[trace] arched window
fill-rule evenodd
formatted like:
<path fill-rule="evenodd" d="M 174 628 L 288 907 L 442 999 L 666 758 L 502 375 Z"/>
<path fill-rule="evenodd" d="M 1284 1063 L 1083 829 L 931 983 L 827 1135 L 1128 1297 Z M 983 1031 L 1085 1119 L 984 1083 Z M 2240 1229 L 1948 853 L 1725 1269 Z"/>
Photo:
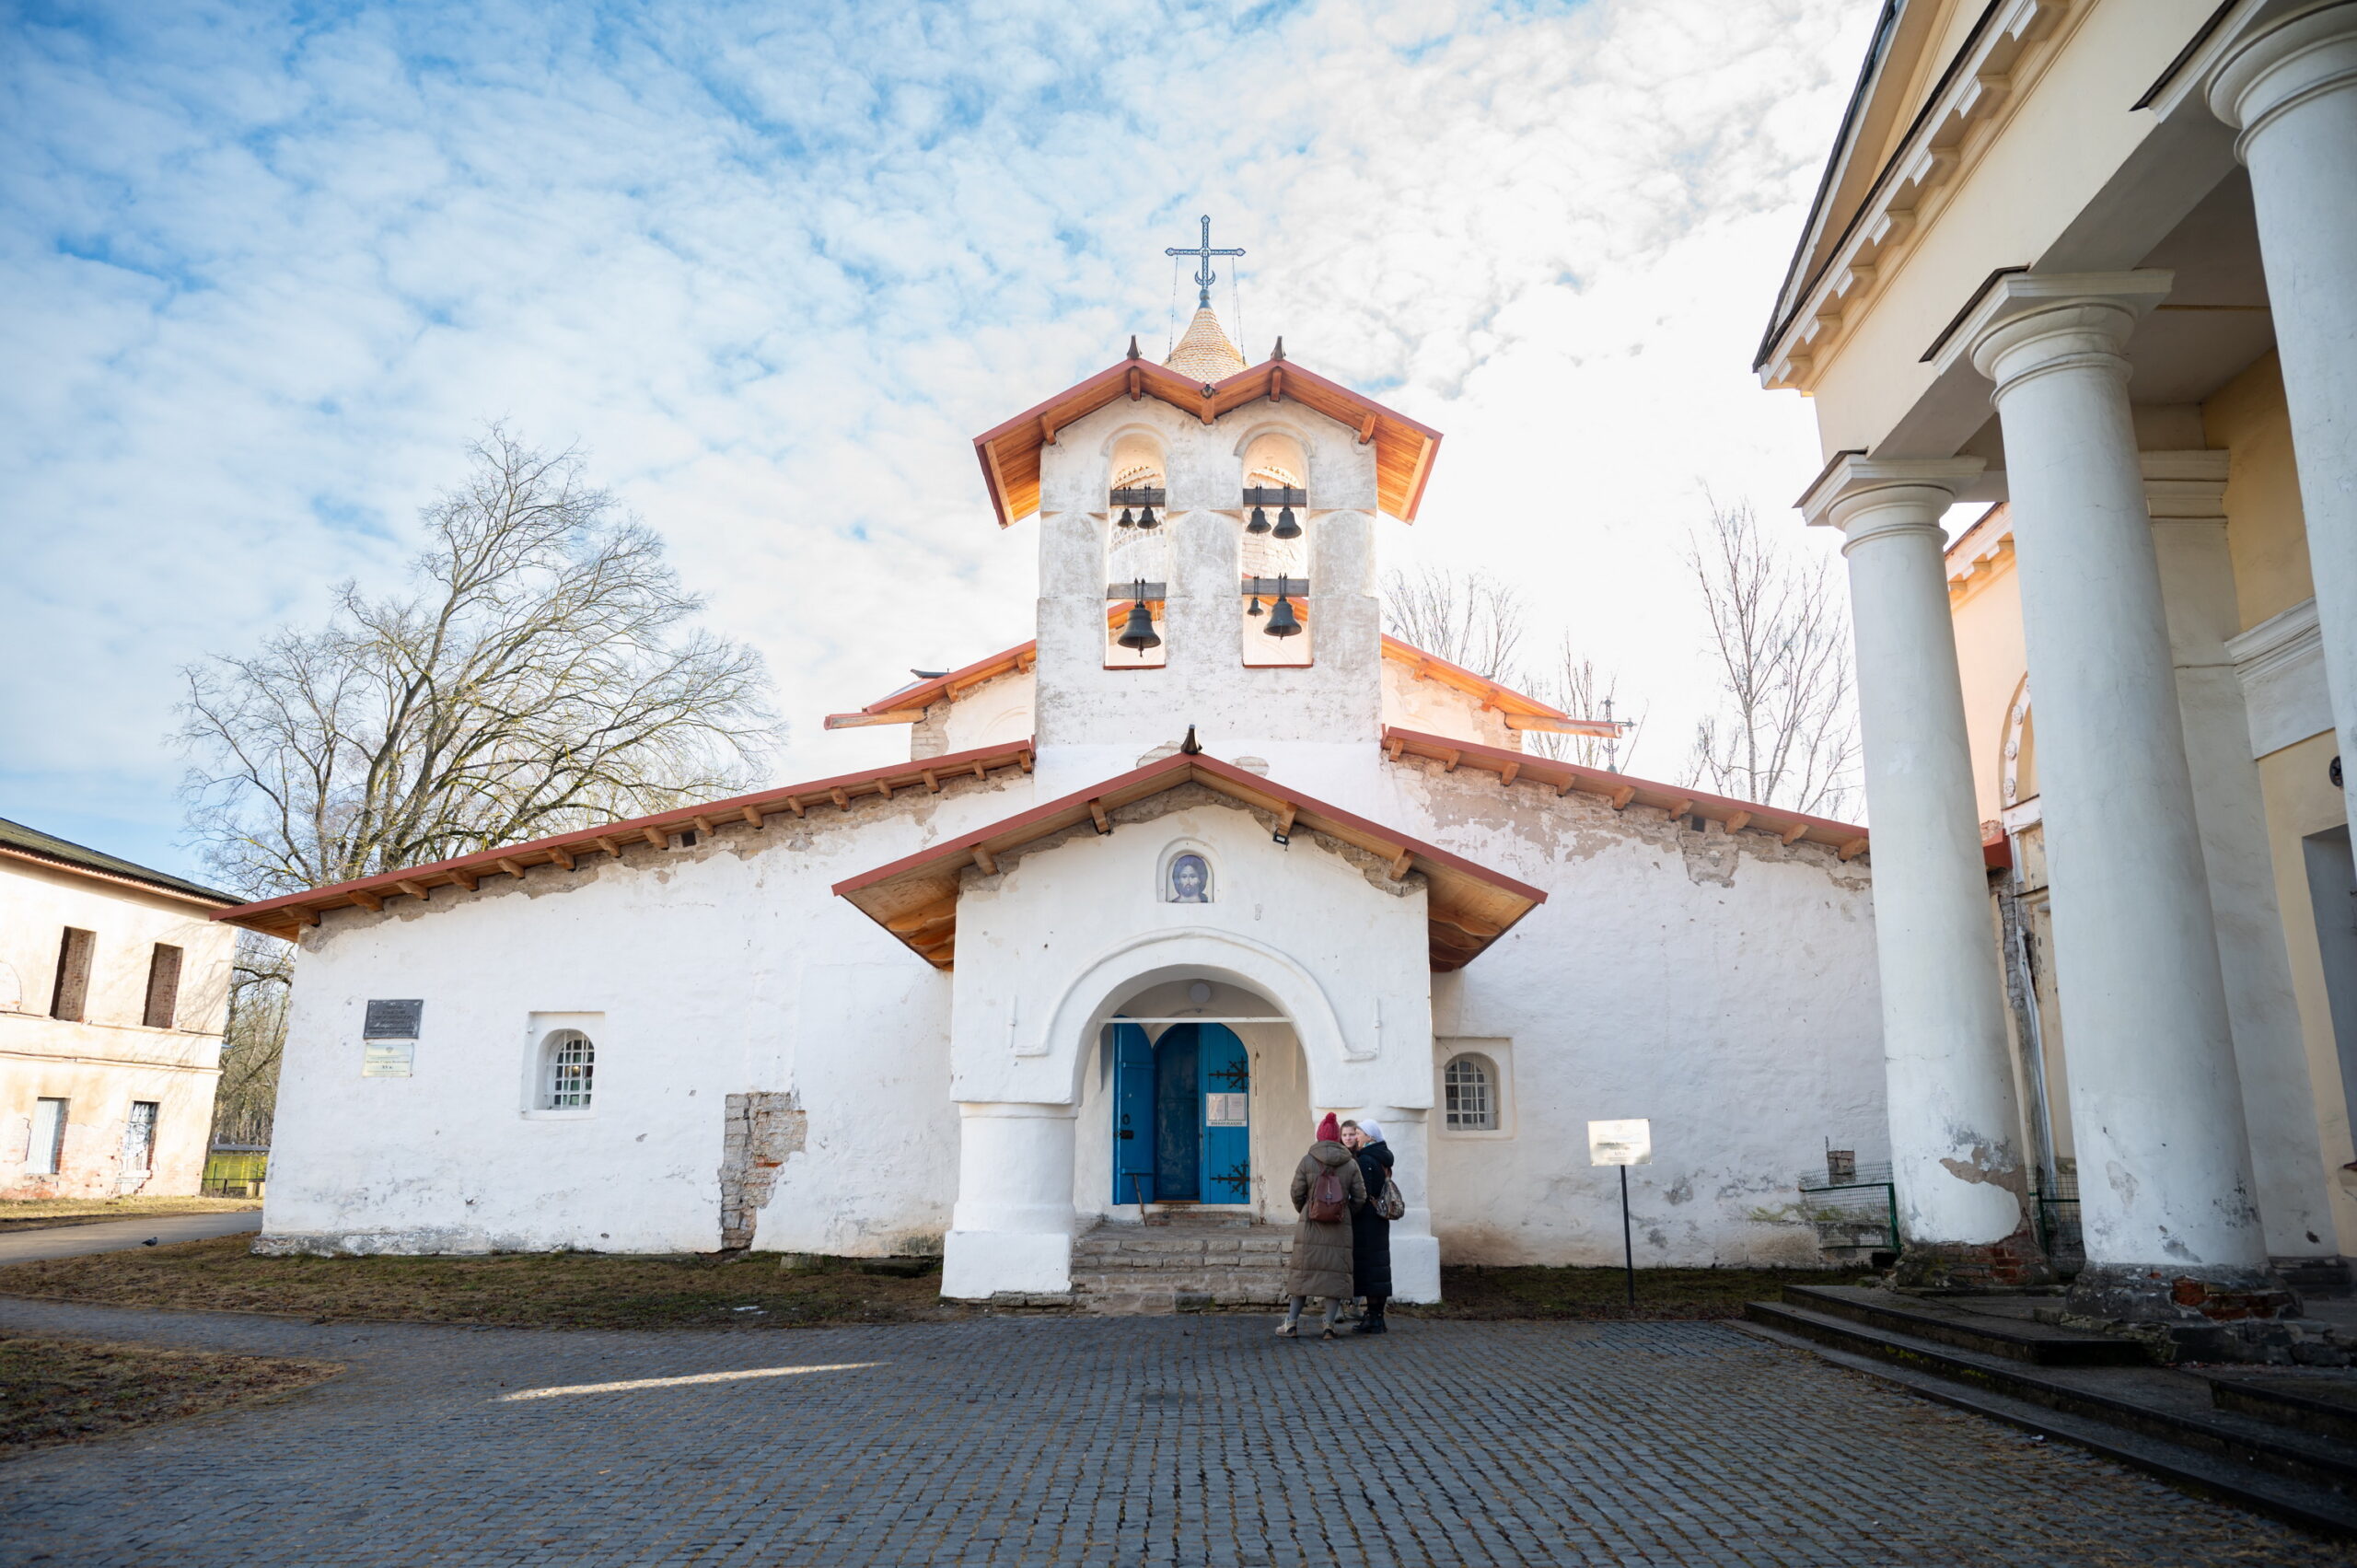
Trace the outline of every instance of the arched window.
<path fill-rule="evenodd" d="M 588 1109 L 592 1105 L 595 1044 L 583 1031 L 569 1028 L 552 1031 L 542 1044 L 541 1109 Z"/>
<path fill-rule="evenodd" d="M 1456 1131 L 1495 1131 L 1499 1125 L 1497 1074 L 1486 1058 L 1467 1053 L 1449 1060 L 1444 1073 L 1445 1128 Z"/>

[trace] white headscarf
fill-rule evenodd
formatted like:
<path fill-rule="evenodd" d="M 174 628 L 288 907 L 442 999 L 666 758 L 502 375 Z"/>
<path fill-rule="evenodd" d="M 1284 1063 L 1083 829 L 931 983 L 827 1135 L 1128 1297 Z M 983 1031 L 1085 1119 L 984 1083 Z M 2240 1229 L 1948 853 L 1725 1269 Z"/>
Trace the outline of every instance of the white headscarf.
<path fill-rule="evenodd" d="M 1380 1125 L 1375 1119 L 1363 1117 L 1358 1120 L 1358 1124 L 1365 1141 L 1370 1144 L 1384 1141 L 1384 1133 Z"/>

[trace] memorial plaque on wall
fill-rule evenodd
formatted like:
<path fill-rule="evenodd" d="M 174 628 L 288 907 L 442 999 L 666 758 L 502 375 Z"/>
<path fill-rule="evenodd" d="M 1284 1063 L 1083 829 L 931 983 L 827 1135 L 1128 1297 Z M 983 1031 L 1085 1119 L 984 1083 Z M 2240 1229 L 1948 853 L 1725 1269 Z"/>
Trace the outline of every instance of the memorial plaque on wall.
<path fill-rule="evenodd" d="M 364 1025 L 364 1040 L 415 1040 L 419 1036 L 423 1006 L 422 999 L 384 1000 L 373 999 L 367 1002 Z"/>

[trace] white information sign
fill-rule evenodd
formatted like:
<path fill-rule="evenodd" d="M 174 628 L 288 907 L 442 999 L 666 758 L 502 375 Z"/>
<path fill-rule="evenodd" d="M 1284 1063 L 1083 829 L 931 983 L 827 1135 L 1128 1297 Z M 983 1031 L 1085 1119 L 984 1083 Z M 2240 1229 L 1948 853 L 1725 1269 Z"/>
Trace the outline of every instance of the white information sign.
<path fill-rule="evenodd" d="M 412 1075 L 415 1040 L 370 1040 L 364 1042 L 363 1077 L 409 1077 Z"/>
<path fill-rule="evenodd" d="M 1244 1093 L 1209 1093 L 1205 1097 L 1205 1121 L 1208 1126 L 1248 1126 L 1248 1098 Z"/>
<path fill-rule="evenodd" d="M 1652 1152 L 1649 1119 L 1591 1121 L 1587 1123 L 1592 1166 L 1631 1166 L 1650 1163 Z"/>

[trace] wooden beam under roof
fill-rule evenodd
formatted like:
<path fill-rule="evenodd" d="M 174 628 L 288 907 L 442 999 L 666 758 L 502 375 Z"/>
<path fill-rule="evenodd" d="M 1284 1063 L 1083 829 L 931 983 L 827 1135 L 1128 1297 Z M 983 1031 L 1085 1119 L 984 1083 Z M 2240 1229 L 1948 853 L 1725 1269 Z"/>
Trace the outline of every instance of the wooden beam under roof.
<path fill-rule="evenodd" d="M 1281 391 L 1284 398 L 1341 424 L 1376 447 L 1377 505 L 1389 516 L 1412 523 L 1442 436 L 1439 432 L 1301 367 L 1298 362 L 1270 360 L 1210 385 L 1208 397 L 1203 384 L 1150 361 L 1124 359 L 974 438 L 974 446 L 994 511 L 1004 528 L 1038 510 L 1044 434 L 1062 429 L 1122 396 L 1155 398 L 1208 422 Z"/>

